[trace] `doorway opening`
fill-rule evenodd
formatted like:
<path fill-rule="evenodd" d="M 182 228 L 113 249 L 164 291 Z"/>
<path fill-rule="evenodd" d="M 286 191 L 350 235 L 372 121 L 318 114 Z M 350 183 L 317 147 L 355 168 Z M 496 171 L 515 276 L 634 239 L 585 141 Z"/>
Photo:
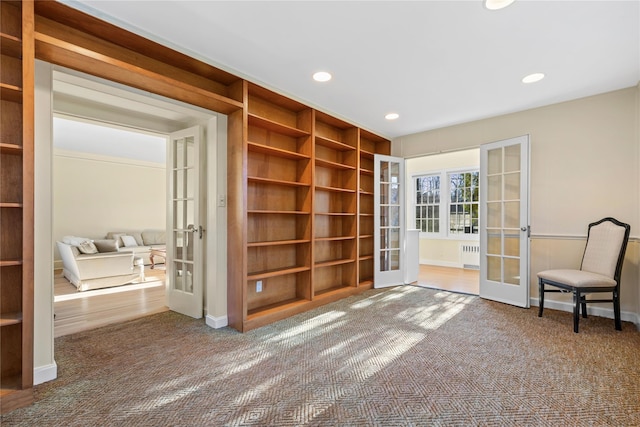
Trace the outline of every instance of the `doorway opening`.
<path fill-rule="evenodd" d="M 54 67 L 52 73 L 53 152 L 52 157 L 52 230 L 54 269 L 54 337 L 128 320 L 168 310 L 164 262 L 151 268 L 148 254 L 134 252 L 134 260 L 140 259 L 142 264 L 135 267 L 143 272 L 140 277 L 123 286 L 110 286 L 94 290 L 79 292 L 67 289 L 74 286 L 62 275 L 62 262 L 54 243 L 69 235 L 108 240 L 123 238 L 112 233 L 122 231 L 134 237 L 145 230 L 161 230 L 169 236 L 167 221 L 167 142 L 169 133 L 194 125 L 206 125 L 215 113 L 170 100 L 59 67 Z M 94 132 L 78 137 L 77 133 L 86 131 L 89 125 Z M 118 246 L 125 246 L 122 240 Z"/>
<path fill-rule="evenodd" d="M 420 230 L 418 286 L 474 295 L 479 295 L 479 269 L 480 265 L 479 230 L 479 183 L 480 149 L 470 149 L 406 159 L 408 223 L 410 227 Z"/>

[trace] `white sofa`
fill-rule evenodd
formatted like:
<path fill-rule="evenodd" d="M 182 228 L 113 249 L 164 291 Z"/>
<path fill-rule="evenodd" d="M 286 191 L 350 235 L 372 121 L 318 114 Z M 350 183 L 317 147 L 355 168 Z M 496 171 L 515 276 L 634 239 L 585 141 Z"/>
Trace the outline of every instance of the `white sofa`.
<path fill-rule="evenodd" d="M 144 275 L 143 266 L 134 266 L 134 252 L 118 252 L 114 241 L 92 241 L 94 247 L 101 248 L 105 252 L 89 253 L 82 253 L 78 243 L 82 241 L 65 238 L 61 241 L 57 241 L 57 245 L 63 262 L 63 275 L 81 291 L 110 287 L 119 286 L 143 279 Z M 86 238 L 85 241 L 92 242 Z"/>
<path fill-rule="evenodd" d="M 115 240 L 118 246 L 118 251 L 121 252 L 133 253 L 135 257 L 141 257 L 145 266 L 151 264 L 150 255 L 151 250 L 156 249 L 166 249 L 166 230 L 141 230 L 136 231 L 116 231 L 108 232 L 106 238 L 110 240 Z M 166 259 L 154 256 L 154 264 L 163 264 Z"/>

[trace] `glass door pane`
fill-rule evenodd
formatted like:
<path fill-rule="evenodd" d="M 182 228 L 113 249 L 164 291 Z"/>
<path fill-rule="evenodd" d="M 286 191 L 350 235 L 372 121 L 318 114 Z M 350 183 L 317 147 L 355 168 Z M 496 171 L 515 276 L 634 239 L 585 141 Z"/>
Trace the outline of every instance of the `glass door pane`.
<path fill-rule="evenodd" d="M 400 270 L 400 264 L 400 166 L 398 162 L 388 161 L 381 162 L 380 186 L 380 215 L 381 235 L 380 240 L 381 244 L 380 249 L 380 270 L 385 271 Z"/>
<path fill-rule="evenodd" d="M 173 198 L 174 222 L 172 227 L 173 251 L 173 268 L 171 269 L 172 279 L 170 283 L 173 290 L 191 294 L 193 290 L 194 261 L 193 256 L 193 242 L 195 227 L 195 174 L 194 174 L 196 163 L 194 143 L 194 137 L 188 136 L 183 138 L 173 140 L 174 158 L 172 176 L 175 193 Z"/>
<path fill-rule="evenodd" d="M 486 262 L 489 267 L 487 271 L 487 279 L 517 286 L 521 285 L 519 279 L 519 250 L 514 250 L 514 247 L 520 248 L 520 212 L 519 169 L 520 165 L 519 146 L 517 151 L 509 147 L 498 147 L 488 151 L 489 166 L 487 177 L 487 226 L 485 232 L 487 243 Z"/>
<path fill-rule="evenodd" d="M 405 209 L 403 205 L 404 201 L 404 159 L 389 156 L 375 155 L 375 189 L 374 226 L 377 231 L 374 236 L 374 248 L 375 252 L 374 267 L 374 286 L 379 287 L 396 285 L 404 282 L 403 260 L 404 228 Z"/>
<path fill-rule="evenodd" d="M 481 267 L 480 296 L 525 307 L 529 307 L 528 259 L 528 136 L 524 136 L 481 146 Z"/>

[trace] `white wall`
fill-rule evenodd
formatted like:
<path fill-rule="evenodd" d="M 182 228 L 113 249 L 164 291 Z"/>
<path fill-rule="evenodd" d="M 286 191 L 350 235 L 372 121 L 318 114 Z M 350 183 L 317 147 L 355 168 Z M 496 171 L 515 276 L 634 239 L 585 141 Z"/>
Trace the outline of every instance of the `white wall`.
<path fill-rule="evenodd" d="M 640 157 L 638 87 L 634 87 L 572 101 L 401 137 L 393 140 L 393 154 L 407 158 L 435 152 L 459 149 L 522 135 L 529 134 L 531 146 L 531 261 L 530 278 L 532 303 L 537 304 L 538 289 L 536 273 L 544 269 L 574 266 L 578 268 L 584 245 L 588 223 L 606 216 L 612 216 L 631 225 L 631 239 L 625 260 L 621 285 L 623 318 L 640 323 L 640 292 L 638 284 L 638 236 L 640 232 L 639 192 Z M 566 308 L 569 300 L 558 295 L 549 296 L 547 300 L 559 302 L 557 308 Z"/>
<path fill-rule="evenodd" d="M 166 165 L 69 151 L 55 150 L 53 160 L 53 219 L 53 238 L 58 240 L 67 235 L 95 238 L 104 238 L 109 231 L 154 229 L 164 229 L 166 225 Z M 60 258 L 56 251 L 56 259 Z"/>
<path fill-rule="evenodd" d="M 34 129 L 35 133 L 34 196 L 34 359 L 34 384 L 39 384 L 57 378 L 57 366 L 54 359 L 53 292 L 53 257 L 52 252 L 53 242 L 51 237 L 52 223 L 52 184 L 51 180 L 52 162 L 52 146 L 51 142 L 52 126 L 51 65 L 40 61 L 36 61 L 35 68 L 35 114 Z"/>
<path fill-rule="evenodd" d="M 227 252 L 226 248 L 227 236 L 227 210 L 226 206 L 227 194 L 227 116 L 218 114 L 216 118 L 210 121 L 207 128 L 207 166 L 207 194 L 207 237 L 205 303 L 206 309 L 206 324 L 214 328 L 220 328 L 228 325 L 227 308 Z"/>
<path fill-rule="evenodd" d="M 407 189 L 407 223 L 409 228 L 415 228 L 415 217 L 413 205 L 415 188 L 414 176 L 450 169 L 478 169 L 480 161 L 479 154 L 479 149 L 471 149 L 438 154 L 434 154 L 407 159 L 405 166 Z M 463 240 L 454 238 L 429 236 L 424 233 L 420 233 L 419 251 L 420 263 L 422 264 L 461 268 L 463 264 L 460 251 L 460 244 L 472 244 L 479 241 L 479 236 L 475 235 Z"/>

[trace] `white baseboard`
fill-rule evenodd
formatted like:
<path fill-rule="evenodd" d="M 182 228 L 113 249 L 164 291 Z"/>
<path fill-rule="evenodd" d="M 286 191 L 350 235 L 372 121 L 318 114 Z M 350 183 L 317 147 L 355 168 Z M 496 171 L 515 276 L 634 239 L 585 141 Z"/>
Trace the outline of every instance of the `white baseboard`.
<path fill-rule="evenodd" d="M 545 299 L 544 308 L 547 309 L 547 308 L 557 310 L 573 313 L 573 304 L 569 302 L 561 302 Z M 588 314 L 596 316 L 614 319 L 613 308 L 609 308 L 592 305 L 588 305 Z M 632 312 L 621 311 L 621 320 L 634 323 L 640 331 L 640 315 Z M 531 306 L 539 307 L 539 298 L 530 298 L 530 302 Z"/>
<path fill-rule="evenodd" d="M 444 267 L 459 268 L 463 268 L 463 264 L 456 262 L 444 261 L 434 260 L 424 259 L 420 259 L 419 262 L 420 264 L 437 266 Z"/>
<path fill-rule="evenodd" d="M 57 378 L 57 364 L 54 362 L 53 364 L 37 367 L 34 368 L 34 373 L 33 384 L 36 385 L 41 384 L 45 382 L 51 381 Z"/>
<path fill-rule="evenodd" d="M 63 269 L 63 264 L 62 260 L 54 260 L 53 267 L 54 265 L 54 269 Z"/>
<path fill-rule="evenodd" d="M 210 327 L 217 329 L 227 326 L 228 326 L 228 318 L 227 316 L 223 316 L 215 317 L 210 315 L 206 315 L 206 324 Z"/>

